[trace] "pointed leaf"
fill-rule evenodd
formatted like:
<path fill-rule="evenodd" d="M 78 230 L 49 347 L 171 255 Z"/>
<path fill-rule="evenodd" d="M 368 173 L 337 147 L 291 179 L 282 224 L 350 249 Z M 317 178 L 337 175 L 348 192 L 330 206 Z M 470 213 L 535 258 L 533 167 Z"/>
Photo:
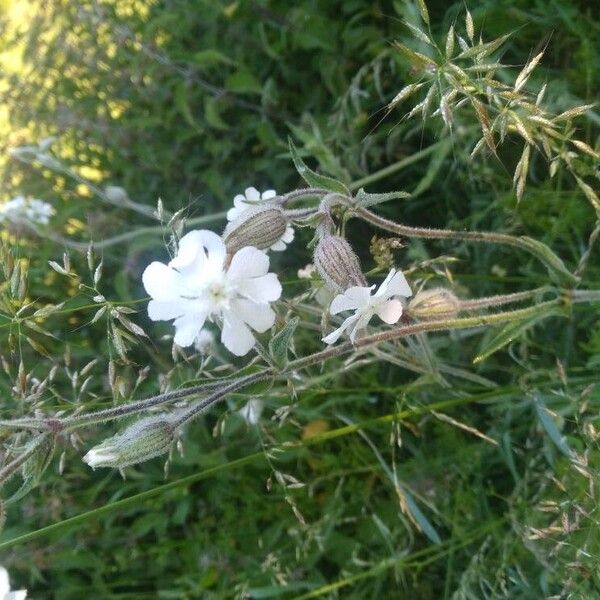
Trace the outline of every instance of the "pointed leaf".
<path fill-rule="evenodd" d="M 490 340 L 473 360 L 473 364 L 481 362 L 502 348 L 516 339 L 524 332 L 532 327 L 539 321 L 552 315 L 559 316 L 566 316 L 563 309 L 553 306 L 527 319 L 511 322 L 503 326 L 499 333 Z"/>
<path fill-rule="evenodd" d="M 279 331 L 272 336 L 269 342 L 269 351 L 273 360 L 278 367 L 285 367 L 287 363 L 288 349 L 299 321 L 299 317 L 294 317 Z"/>
<path fill-rule="evenodd" d="M 298 173 L 306 182 L 310 186 L 324 188 L 341 194 L 345 196 L 351 196 L 350 192 L 346 185 L 330 177 L 319 174 L 309 168 L 304 162 L 298 153 L 290 137 L 289 140 L 289 147 L 293 162 Z"/>

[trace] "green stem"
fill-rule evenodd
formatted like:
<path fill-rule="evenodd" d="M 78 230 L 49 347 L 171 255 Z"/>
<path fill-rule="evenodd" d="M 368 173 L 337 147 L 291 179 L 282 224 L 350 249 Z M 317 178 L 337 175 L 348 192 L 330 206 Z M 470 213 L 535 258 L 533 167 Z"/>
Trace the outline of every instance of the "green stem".
<path fill-rule="evenodd" d="M 163 235 L 171 231 L 167 226 L 157 225 L 159 226 L 150 226 L 140 227 L 124 233 L 93 243 L 94 249 L 102 249 L 128 242 L 136 238 L 148 235 L 156 236 Z M 69 248 L 80 251 L 87 251 L 90 242 L 80 242 L 54 234 L 37 227 L 29 221 L 24 224 L 38 236 L 55 242 Z M 186 220 L 186 227 L 208 224 L 225 219 L 227 212 L 219 212 Z"/>
<path fill-rule="evenodd" d="M 547 268 L 559 274 L 566 280 L 573 284 L 578 283 L 579 279 L 567 270 L 561 259 L 554 254 L 548 247 L 543 244 L 525 236 L 514 236 L 506 234 L 491 232 L 460 231 L 406 226 L 381 217 L 365 208 L 350 205 L 355 216 L 382 229 L 398 235 L 409 237 L 431 239 L 439 239 L 500 244 L 518 248 L 526 251 L 545 264 Z"/>
<path fill-rule="evenodd" d="M 517 302 L 533 298 L 542 294 L 545 292 L 554 290 L 554 288 L 547 286 L 542 286 L 534 289 L 503 295 L 499 295 L 475 299 L 465 300 L 460 300 L 460 310 L 475 310 Z"/>
<path fill-rule="evenodd" d="M 367 185 L 385 178 L 422 159 L 431 154 L 442 145 L 447 143 L 447 139 L 443 139 L 428 147 L 382 169 L 353 182 L 348 186 L 350 190 L 355 191 Z"/>

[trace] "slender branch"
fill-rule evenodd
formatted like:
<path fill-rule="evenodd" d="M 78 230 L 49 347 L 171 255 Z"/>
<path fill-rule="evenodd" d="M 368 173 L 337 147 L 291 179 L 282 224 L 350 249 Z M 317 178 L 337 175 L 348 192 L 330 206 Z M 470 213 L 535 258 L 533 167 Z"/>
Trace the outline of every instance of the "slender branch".
<path fill-rule="evenodd" d="M 544 247 L 544 253 L 540 253 L 540 244 L 531 239 L 524 236 L 514 236 L 506 234 L 491 232 L 460 231 L 419 227 L 415 227 L 399 224 L 378 215 L 365 208 L 354 206 L 352 208 L 354 215 L 382 229 L 402 236 L 429 239 L 440 239 L 501 244 L 521 249 L 526 251 L 548 266 L 552 265 L 553 269 L 560 271 L 562 275 L 568 277 L 571 283 L 577 283 L 579 278 L 567 271 L 561 260 L 548 248 Z"/>
<path fill-rule="evenodd" d="M 460 300 L 460 310 L 476 310 L 489 307 L 502 305 L 510 303 L 523 301 L 535 297 L 544 293 L 545 292 L 554 290 L 554 288 L 547 286 L 542 286 L 534 289 L 503 295 L 499 295 L 475 299 L 465 300 Z"/>
<path fill-rule="evenodd" d="M 143 411 L 156 406 L 198 394 L 218 388 L 225 384 L 221 381 L 216 381 L 199 385 L 172 391 L 161 394 L 134 402 L 93 412 L 78 415 L 74 415 L 61 420 L 61 429 L 71 429 L 92 424 L 120 418 L 127 415 Z"/>
<path fill-rule="evenodd" d="M 132 230 L 97 242 L 93 242 L 94 248 L 101 249 L 131 241 L 136 238 L 146 235 L 162 235 L 169 233 L 170 229 L 165 226 L 159 225 L 157 226 L 150 226 L 140 227 Z M 23 224 L 39 237 L 48 239 L 66 247 L 81 251 L 87 251 L 90 242 L 82 242 L 63 237 L 40 228 L 28 221 L 24 221 Z M 186 227 L 206 224 L 222 220 L 226 217 L 226 212 L 213 213 L 215 214 L 201 216 L 189 219 L 185 223 Z"/>
<path fill-rule="evenodd" d="M 448 139 L 443 139 L 428 147 L 382 169 L 353 182 L 349 186 L 350 190 L 355 191 L 367 185 L 385 178 L 422 159 L 431 154 L 442 145 L 448 142 Z"/>
<path fill-rule="evenodd" d="M 180 426 L 190 421 L 199 415 L 205 412 L 217 402 L 224 399 L 230 393 L 256 382 L 267 380 L 275 375 L 274 369 L 266 369 L 266 370 L 256 373 L 236 381 L 225 387 L 215 392 L 209 396 L 191 405 L 180 417 L 174 425 Z"/>

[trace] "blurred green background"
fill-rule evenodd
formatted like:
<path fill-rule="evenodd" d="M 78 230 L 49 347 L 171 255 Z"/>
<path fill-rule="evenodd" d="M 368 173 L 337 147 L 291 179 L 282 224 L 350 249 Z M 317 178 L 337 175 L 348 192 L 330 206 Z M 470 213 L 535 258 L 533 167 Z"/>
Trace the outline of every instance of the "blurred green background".
<path fill-rule="evenodd" d="M 340 362 L 330 374 L 314 369 L 311 384 L 292 397 L 285 388 L 265 391 L 267 407 L 261 428 L 247 429 L 235 413 L 235 398 L 187 431 L 184 457 L 174 457 L 167 480 L 175 485 L 111 510 L 115 502 L 165 484 L 160 459 L 129 470 L 124 481 L 117 472 L 91 471 L 66 444 L 64 475 L 59 476 L 57 458 L 37 489 L 10 508 L 1 542 L 103 506 L 110 509 L 0 550 L 0 561 L 32 598 L 290 598 L 316 596 L 331 598 L 600 598 L 597 481 L 575 472 L 529 393 L 540 390 L 562 436 L 586 458 L 594 475 L 600 458 L 595 426 L 599 404 L 600 331 L 597 306 L 529 331 L 488 360 L 473 366 L 482 336 L 473 334 L 432 336 L 430 343 L 410 347 L 417 374 L 385 360 L 345 372 Z M 284 192 L 302 185 L 288 154 L 288 135 L 313 168 L 350 183 L 434 147 L 369 187 L 369 191 L 407 190 L 416 193 L 410 201 L 382 205 L 380 212 L 408 224 L 504 231 L 539 238 L 574 267 L 593 226 L 594 213 L 568 176 L 550 179 L 541 159 L 519 204 L 510 180 L 521 149 L 505 147 L 499 159 L 471 160 L 473 115 L 458 116 L 453 136 L 435 122 L 402 121 L 400 110 L 385 118 L 384 107 L 413 75 L 391 42 L 410 36 L 403 22 L 418 23 L 418 10 L 412 2 L 357 0 L 334 1 L 58 0 L 1 2 L 0 145 L 1 202 L 21 193 L 44 199 L 57 208 L 52 231 L 76 242 L 98 241 L 156 225 L 155 219 L 121 208 L 107 207 L 89 186 L 122 186 L 133 201 L 153 209 L 160 196 L 167 210 L 195 218 L 227 210 L 234 195 L 250 185 Z M 535 90 L 548 83 L 547 101 L 555 112 L 596 99 L 600 83 L 600 24 L 595 3 L 570 0 L 481 0 L 468 5 L 485 40 L 513 31 L 502 61 L 518 68 L 544 47 L 547 53 L 529 85 Z M 104 365 L 109 356 L 102 326 L 90 326 L 90 302 L 47 268 L 47 260 L 59 260 L 65 244 L 2 232 L 3 237 L 29 265 L 29 295 L 56 303 L 71 295 L 69 320 L 55 323 L 47 361 L 38 365 L 32 349 L 21 350 L 39 379 L 54 364 L 78 369 L 97 356 Z M 439 278 L 449 277 L 465 298 L 543 286 L 548 275 L 533 259 L 495 247 L 412 242 L 395 256 L 399 267 L 445 255 L 459 260 L 439 267 Z M 103 295 L 122 303 L 144 298 L 139 275 L 151 258 L 165 259 L 162 234 L 153 231 L 104 247 Z M 170 370 L 168 343 L 134 352 L 134 367 L 123 365 L 122 379 L 135 379 L 135 368 L 150 365 L 150 377 L 135 390 L 136 397 L 154 391 L 159 375 Z M 298 289 L 296 270 L 310 261 L 309 234 L 301 231 L 293 249 L 273 259 L 289 294 Z M 11 159 L 9 148 L 36 143 L 55 135 L 53 151 L 67 172 Z M 464 20 L 464 3 L 428 2 L 434 35 L 443 42 L 450 24 Z M 593 146 L 598 138 L 599 113 L 592 111 L 578 123 L 580 137 Z M 47 406 L 69 407 L 69 377 L 57 377 Z M 373 231 L 360 224 L 348 231 L 369 269 L 368 247 Z M 436 402 L 452 418 L 494 439 L 495 444 L 424 410 Z M 589 288 L 600 288 L 600 265 L 596 254 L 586 275 Z M 283 406 L 293 405 L 292 417 L 283 424 L 269 418 Z M 283 452 L 266 451 L 298 439 L 307 445 Z M 15 367 L 5 328 L 1 353 Z M 184 365 L 176 375 L 180 382 L 193 379 L 193 368 Z M 85 265 L 85 255 L 71 249 L 73 264 Z M 89 430 L 80 445 L 87 448 L 98 435 Z M 1 405 L 5 418 L 16 409 L 9 399 Z M 317 348 L 309 331 L 298 345 Z M 107 400 L 106 390 L 97 383 L 97 404 Z M 290 488 L 281 472 L 306 484 Z M 12 395 L 8 376 L 0 388 L 6 399 Z M 401 410 L 405 418 L 372 421 Z M 336 430 L 330 439 L 307 439 Z M 141 311 L 138 321 L 150 330 L 151 326 Z"/>

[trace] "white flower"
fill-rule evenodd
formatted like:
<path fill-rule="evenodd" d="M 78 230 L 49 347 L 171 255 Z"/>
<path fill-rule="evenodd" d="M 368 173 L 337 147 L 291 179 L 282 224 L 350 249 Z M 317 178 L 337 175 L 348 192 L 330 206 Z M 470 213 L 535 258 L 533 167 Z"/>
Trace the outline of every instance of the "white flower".
<path fill-rule="evenodd" d="M 282 290 L 276 274 L 268 273 L 269 259 L 266 254 L 253 247 L 245 247 L 234 254 L 228 267 L 225 266 L 226 248 L 221 238 L 213 232 L 204 229 L 188 232 L 180 241 L 177 256 L 166 265 L 159 262 L 153 262 L 145 270 L 142 278 L 145 289 L 152 298 L 148 306 L 149 317 L 153 320 L 174 320 L 175 331 L 174 342 L 183 347 L 192 345 L 202 330 L 206 320 L 216 321 L 222 328 L 221 341 L 235 355 L 242 356 L 248 353 L 256 341 L 250 328 L 260 333 L 267 331 L 274 324 L 275 314 L 269 304 L 279 298 Z"/>
<path fill-rule="evenodd" d="M 0 206 L 0 222 L 7 220 L 13 222 L 27 220 L 33 223 L 44 225 L 48 225 L 50 218 L 55 212 L 53 207 L 49 204 L 41 200 L 33 198 L 29 198 L 19 195 Z"/>
<path fill-rule="evenodd" d="M 345 319 L 339 328 L 322 339 L 326 344 L 334 344 L 344 332 L 349 332 L 350 340 L 354 342 L 358 331 L 365 327 L 376 313 L 386 324 L 395 324 L 400 318 L 403 311 L 402 301 L 393 297 L 398 296 L 406 298 L 411 296 L 412 292 L 402 272 L 392 269 L 377 291 L 371 296 L 372 290 L 377 286 L 365 287 L 354 286 L 349 288 L 342 294 L 337 295 L 332 302 L 330 308 L 330 314 L 337 314 L 344 311 L 353 310 L 353 314 Z"/>
<path fill-rule="evenodd" d="M 24 600 L 27 595 L 27 590 L 10 591 L 10 585 L 9 576 L 7 571 L 4 567 L 0 566 L 0 600 Z"/>
<path fill-rule="evenodd" d="M 256 425 L 259 421 L 264 408 L 264 404 L 262 400 L 258 399 L 250 399 L 238 412 L 241 417 L 245 420 L 248 425 Z"/>
<path fill-rule="evenodd" d="M 255 187 L 250 187 L 245 190 L 244 195 L 239 194 L 234 197 L 234 207 L 227 212 L 227 220 L 231 222 L 238 218 L 246 211 L 254 206 L 261 205 L 266 201 L 267 202 L 276 196 L 275 190 L 267 190 L 261 194 Z M 293 241 L 295 233 L 292 226 L 289 223 L 281 238 L 270 247 L 275 251 L 284 251 L 289 243 Z"/>
<path fill-rule="evenodd" d="M 87 452 L 83 458 L 83 461 L 87 463 L 90 467 L 95 468 L 98 466 L 103 466 L 107 464 L 111 464 L 117 460 L 118 456 L 115 452 L 111 452 L 111 451 L 105 448 L 93 448 Z"/>

